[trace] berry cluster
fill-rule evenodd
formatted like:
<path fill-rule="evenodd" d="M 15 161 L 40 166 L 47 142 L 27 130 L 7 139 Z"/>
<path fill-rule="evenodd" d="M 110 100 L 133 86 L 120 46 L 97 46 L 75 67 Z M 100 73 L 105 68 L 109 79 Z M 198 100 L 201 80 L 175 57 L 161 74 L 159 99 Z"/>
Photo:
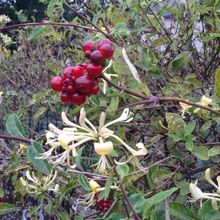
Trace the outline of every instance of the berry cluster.
<path fill-rule="evenodd" d="M 80 105 L 86 102 L 86 96 L 90 96 L 99 92 L 99 85 L 98 87 L 99 79 L 97 79 L 101 76 L 102 72 L 103 64 L 106 59 L 112 57 L 114 52 L 113 46 L 111 41 L 107 39 L 101 39 L 97 45 L 94 41 L 89 40 L 83 43 L 82 48 L 86 57 L 91 61 L 88 63 L 83 63 L 76 66 L 69 66 L 64 69 L 63 77 L 57 76 L 52 79 L 50 83 L 52 89 L 58 92 L 62 92 L 60 97 L 62 102 L 70 104 L 75 104 Z"/>
<path fill-rule="evenodd" d="M 97 193 L 95 196 L 96 204 L 96 206 L 97 210 L 102 211 L 106 210 L 104 209 L 109 209 L 111 206 L 110 201 L 109 203 L 110 198 L 108 197 L 105 199 L 99 200 L 99 196 Z"/>

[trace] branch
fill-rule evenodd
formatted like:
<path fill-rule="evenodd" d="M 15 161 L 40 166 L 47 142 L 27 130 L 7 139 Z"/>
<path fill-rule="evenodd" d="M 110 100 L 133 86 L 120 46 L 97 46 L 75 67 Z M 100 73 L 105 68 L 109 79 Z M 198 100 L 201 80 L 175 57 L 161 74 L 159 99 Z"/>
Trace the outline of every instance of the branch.
<path fill-rule="evenodd" d="M 117 170 L 110 159 L 108 157 L 108 161 L 111 166 L 112 166 L 115 173 L 118 179 L 119 187 L 123 195 L 124 199 L 126 202 L 129 208 L 133 214 L 135 220 L 141 220 L 141 219 L 136 212 L 131 203 L 127 195 L 124 187 L 120 179 L 120 176 L 118 172 L 117 171 Z"/>
<path fill-rule="evenodd" d="M 88 30 L 97 31 L 93 28 L 89 28 L 91 27 L 84 26 L 77 24 L 66 23 L 54 22 L 47 22 L 44 21 L 40 22 L 33 22 L 21 23 L 7 26 L 1 27 L 0 26 L 0 30 L 19 29 L 18 28 L 30 26 L 41 26 L 45 25 L 58 26 L 71 27 L 75 27 L 84 29 Z"/>
<path fill-rule="evenodd" d="M 33 143 L 33 141 L 29 139 L 18 137 L 8 135 L 2 134 L 0 134 L 0 138 L 3 139 L 8 140 L 12 140 L 26 143 L 31 144 Z"/>
<path fill-rule="evenodd" d="M 124 107 L 131 107 L 139 105 L 142 105 L 153 104 L 155 107 L 156 103 L 160 103 L 160 104 L 168 102 L 175 102 L 179 103 L 179 102 L 187 104 L 194 107 L 204 109 L 208 111 L 214 113 L 212 114 L 220 115 L 220 112 L 213 109 L 207 106 L 206 106 L 196 103 L 189 101 L 183 98 L 171 97 L 166 97 L 150 96 L 146 96 L 141 94 L 134 91 L 121 86 L 119 86 L 108 79 L 103 75 L 101 77 L 109 84 L 120 91 L 122 91 L 134 96 L 139 97 L 137 98 L 142 98 L 143 100 L 127 104 L 127 105 L 123 107 L 124 110 Z"/>
<path fill-rule="evenodd" d="M 146 97 L 146 96 L 141 94 L 134 91 L 121 86 L 118 86 L 118 85 L 114 83 L 110 80 L 103 74 L 102 74 L 101 78 L 102 78 L 109 84 L 114 87 L 118 90 L 124 92 L 125 92 L 133 96 L 135 96 L 139 98 L 145 99 Z"/>

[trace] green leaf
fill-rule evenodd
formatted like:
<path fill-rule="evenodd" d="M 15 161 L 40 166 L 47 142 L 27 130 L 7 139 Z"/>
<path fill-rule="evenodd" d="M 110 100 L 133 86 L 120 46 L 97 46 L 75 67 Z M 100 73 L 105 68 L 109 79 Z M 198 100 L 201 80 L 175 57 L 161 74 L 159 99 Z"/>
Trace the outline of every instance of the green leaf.
<path fill-rule="evenodd" d="M 220 212 L 213 209 L 211 205 L 211 200 L 207 200 L 209 201 L 204 202 L 202 207 L 200 209 L 198 213 L 198 214 L 202 220 L 219 220 L 220 218 Z"/>
<path fill-rule="evenodd" d="M 10 117 L 7 118 L 6 125 L 7 132 L 12 135 L 18 137 L 22 137 L 24 138 L 28 136 L 25 133 L 21 123 L 19 119 L 17 114 L 15 113 L 12 114 L 8 116 Z"/>
<path fill-rule="evenodd" d="M 208 156 L 210 157 L 215 156 L 220 154 L 220 148 L 218 147 L 212 147 L 212 148 L 208 150 Z"/>
<path fill-rule="evenodd" d="M 187 141 L 185 144 L 187 150 L 192 151 L 194 147 L 193 141 Z"/>
<path fill-rule="evenodd" d="M 119 97 L 118 96 L 114 96 L 110 98 L 112 99 L 111 100 L 109 105 L 107 109 L 107 113 L 111 115 L 112 113 L 113 115 L 118 107 L 119 103 Z"/>
<path fill-rule="evenodd" d="M 33 116 L 33 119 L 37 119 L 47 111 L 47 108 L 45 107 L 40 107 L 35 113 Z"/>
<path fill-rule="evenodd" d="M 185 126 L 185 122 L 180 115 L 179 115 L 175 113 L 166 113 L 166 119 L 168 126 L 169 131 L 175 133 L 176 133 L 180 135 L 182 134 Z"/>
<path fill-rule="evenodd" d="M 42 145 L 37 142 L 34 142 L 33 145 L 28 146 L 26 151 L 26 155 L 29 160 L 33 165 L 35 168 L 36 169 L 43 173 L 48 174 L 52 173 L 51 172 L 51 167 L 47 160 L 37 159 L 36 158 L 36 157 L 40 157 L 42 152 L 44 152 L 41 146 Z"/>
<path fill-rule="evenodd" d="M 220 68 L 218 68 L 215 74 L 215 93 L 219 100 L 220 98 Z"/>
<path fill-rule="evenodd" d="M 21 209 L 17 207 L 16 208 L 13 204 L 5 203 L 0 203 L 0 215 L 2 215 L 13 212 L 18 211 Z"/>
<path fill-rule="evenodd" d="M 137 212 L 139 213 L 141 211 L 141 207 L 142 207 L 145 200 L 144 197 L 144 195 L 140 193 L 134 193 L 136 194 L 131 194 L 133 195 L 129 196 L 129 199 L 132 205 L 136 211 Z"/>
<path fill-rule="evenodd" d="M 168 197 L 178 189 L 179 188 L 174 187 L 170 189 L 156 194 L 153 196 L 145 200 L 145 202 L 143 204 L 142 208 L 142 212 L 146 212 L 149 208 L 156 204 L 161 202 Z"/>
<path fill-rule="evenodd" d="M 195 214 L 188 208 L 184 206 L 184 205 L 177 202 L 172 202 L 169 204 L 169 208 L 170 214 L 171 216 L 175 217 L 176 220 L 199 220 L 199 217 Z"/>
<path fill-rule="evenodd" d="M 71 219 L 67 212 L 63 211 L 57 211 L 56 216 L 57 216 L 59 220 L 71 220 Z"/>
<path fill-rule="evenodd" d="M 184 130 L 184 134 L 185 136 L 191 134 L 195 128 L 196 124 L 196 121 L 192 121 L 192 122 L 186 125 L 185 124 Z"/>
<path fill-rule="evenodd" d="M 82 186 L 83 187 L 85 191 L 91 191 L 89 184 L 89 183 L 86 178 L 84 174 L 80 174 L 79 177 L 79 182 L 80 186 Z"/>
<path fill-rule="evenodd" d="M 5 194 L 3 189 L 1 187 L 0 190 L 0 197 L 4 197 L 4 193 Z"/>
<path fill-rule="evenodd" d="M 40 37 L 43 33 L 47 32 L 49 29 L 47 26 L 42 26 L 34 28 L 30 35 L 28 37 L 29 42 L 30 41 L 35 40 Z"/>
<path fill-rule="evenodd" d="M 111 189 L 110 187 L 111 187 L 114 181 L 114 180 L 113 176 L 110 176 L 107 181 L 105 185 L 105 190 L 100 194 L 99 198 L 100 200 L 108 197 Z"/>
<path fill-rule="evenodd" d="M 129 170 L 129 166 L 126 164 L 122 164 L 124 165 L 117 165 L 117 167 L 116 168 L 118 173 L 119 173 L 121 179 L 122 181 L 124 177 L 128 174 Z"/>
<path fill-rule="evenodd" d="M 187 52 L 189 51 L 185 51 L 181 53 L 172 61 L 171 61 L 170 65 L 174 72 L 177 72 L 188 65 L 190 62 L 191 64 L 191 53 Z"/>
<path fill-rule="evenodd" d="M 106 219 L 109 220 L 126 220 L 118 213 L 113 213 Z"/>
<path fill-rule="evenodd" d="M 204 146 L 200 146 L 198 147 L 194 146 L 194 148 L 192 152 L 195 156 L 201 160 L 207 160 L 209 159 L 208 152 L 208 148 Z"/>

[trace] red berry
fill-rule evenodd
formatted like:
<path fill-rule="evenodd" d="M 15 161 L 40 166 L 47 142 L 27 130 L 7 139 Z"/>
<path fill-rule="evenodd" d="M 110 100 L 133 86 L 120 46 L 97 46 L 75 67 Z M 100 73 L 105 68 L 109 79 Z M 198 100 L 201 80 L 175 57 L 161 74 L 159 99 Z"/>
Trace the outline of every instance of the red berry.
<path fill-rule="evenodd" d="M 74 67 L 73 66 L 69 66 L 65 68 L 64 71 L 63 77 L 66 78 L 71 78 L 74 70 Z"/>
<path fill-rule="evenodd" d="M 83 70 L 84 69 L 87 67 L 87 63 L 84 63 L 80 64 L 80 68 L 81 66 Z"/>
<path fill-rule="evenodd" d="M 96 205 L 97 203 L 98 205 L 102 203 L 102 201 L 97 199 L 96 201 Z"/>
<path fill-rule="evenodd" d="M 98 50 L 99 48 L 99 47 L 105 44 L 113 45 L 112 44 L 112 42 L 108 39 L 107 38 L 100 40 L 98 43 Z"/>
<path fill-rule="evenodd" d="M 91 51 L 95 46 L 95 43 L 93 41 L 89 40 L 87 41 L 86 41 L 82 44 L 82 48 L 84 52 L 89 51 L 87 50 Z"/>
<path fill-rule="evenodd" d="M 104 199 L 104 200 L 102 201 L 107 203 L 108 202 L 110 198 L 108 197 Z"/>
<path fill-rule="evenodd" d="M 90 57 L 91 61 L 94 63 L 98 64 L 102 64 L 104 60 L 104 58 L 100 51 L 98 50 L 93 50 L 95 51 L 91 52 Z"/>
<path fill-rule="evenodd" d="M 85 50 L 85 57 L 89 59 L 91 54 L 91 50 L 87 50 L 86 52 Z"/>
<path fill-rule="evenodd" d="M 104 58 L 109 58 L 113 56 L 114 52 L 114 51 L 113 47 L 109 44 L 103 44 L 103 45 L 99 47 L 99 51 L 100 51 Z"/>
<path fill-rule="evenodd" d="M 108 203 L 104 202 L 103 205 L 104 208 L 108 208 Z"/>
<path fill-rule="evenodd" d="M 71 97 L 67 94 L 66 93 L 62 93 L 60 99 L 61 97 L 61 101 L 65 103 L 69 103 L 71 101 Z"/>
<path fill-rule="evenodd" d="M 96 78 L 100 76 L 102 72 L 102 66 L 100 65 L 95 64 L 91 63 L 87 65 L 86 69 L 89 75 Z"/>
<path fill-rule="evenodd" d="M 76 92 L 76 90 L 75 86 L 69 85 L 66 89 L 70 95 L 71 94 L 72 94 Z"/>
<path fill-rule="evenodd" d="M 95 85 L 90 92 L 90 94 L 93 94 L 94 95 L 98 93 L 99 92 L 99 88 L 98 85 Z"/>
<path fill-rule="evenodd" d="M 56 91 L 60 91 L 58 92 L 62 91 L 63 83 L 63 78 L 59 76 L 57 76 L 53 78 L 50 83 L 52 89 Z"/>
<path fill-rule="evenodd" d="M 80 66 L 75 66 L 74 69 L 73 74 L 74 78 L 77 78 L 82 76 L 83 74 L 83 68 Z"/>
<path fill-rule="evenodd" d="M 103 205 L 99 205 L 98 209 L 101 211 L 105 210 L 104 209 L 104 206 Z"/>
<path fill-rule="evenodd" d="M 90 93 L 91 89 L 92 90 L 94 86 L 94 82 L 88 75 L 84 75 L 76 79 L 75 83 L 76 85 L 77 90 L 82 93 L 86 94 Z"/>
<path fill-rule="evenodd" d="M 71 98 L 71 102 L 75 104 L 80 105 L 84 103 L 85 103 L 86 99 L 86 97 L 82 94 L 78 93 L 74 93 L 76 94 L 73 94 Z"/>
<path fill-rule="evenodd" d="M 70 78 L 66 78 L 63 83 L 66 88 L 72 81 Z"/>

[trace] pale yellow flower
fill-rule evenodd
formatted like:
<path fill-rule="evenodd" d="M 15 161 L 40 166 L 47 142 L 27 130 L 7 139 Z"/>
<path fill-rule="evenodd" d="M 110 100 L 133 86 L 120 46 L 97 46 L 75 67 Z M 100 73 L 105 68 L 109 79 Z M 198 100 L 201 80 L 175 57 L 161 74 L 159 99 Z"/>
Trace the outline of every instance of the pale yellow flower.
<path fill-rule="evenodd" d="M 3 25 L 11 21 L 11 20 L 8 16 L 4 15 L 0 15 L 0 24 L 4 24 Z"/>
<path fill-rule="evenodd" d="M 0 92 L 0 105 L 2 103 L 3 97 L 3 92 Z"/>
<path fill-rule="evenodd" d="M 57 171 L 56 170 L 53 176 L 52 172 L 49 176 L 45 175 L 42 177 L 37 177 L 33 171 L 30 175 L 30 171 L 28 169 L 26 172 L 26 181 L 22 176 L 20 179 L 21 184 L 24 186 L 28 193 L 36 194 L 40 194 L 46 191 L 52 191 L 56 193 L 59 191 L 59 186 L 58 184 L 54 184 L 54 180 L 55 180 L 57 175 Z"/>
<path fill-rule="evenodd" d="M 213 186 L 216 188 L 216 193 L 208 193 L 202 192 L 202 191 L 197 185 L 198 180 L 194 183 L 190 183 L 189 187 L 190 193 L 191 191 L 192 198 L 190 198 L 190 202 L 195 202 L 198 200 L 200 200 L 200 205 L 202 205 L 202 200 L 204 199 L 208 199 L 212 200 L 212 207 L 217 210 L 218 210 L 218 206 L 217 201 L 220 201 L 220 176 L 218 176 L 216 180 L 217 180 L 217 184 L 214 183 L 211 178 L 210 173 L 210 169 L 207 169 L 205 172 L 205 177 L 208 182 Z"/>
<path fill-rule="evenodd" d="M 207 97 L 204 95 L 203 95 L 200 100 L 200 101 L 196 103 L 199 104 L 203 106 L 208 107 L 208 106 L 212 101 L 212 99 Z M 201 109 L 199 108 L 197 108 L 192 112 L 196 113 Z"/>
<path fill-rule="evenodd" d="M 109 127 L 116 123 L 125 122 L 130 122 L 133 118 L 131 113 L 128 108 L 125 109 L 120 117 L 112 121 L 105 123 L 106 114 L 103 112 L 101 113 L 99 123 L 99 127 L 97 127 L 90 122 L 86 117 L 86 113 L 83 107 L 80 112 L 79 125 L 70 121 L 66 116 L 66 114 L 62 111 L 62 119 L 64 126 L 68 126 L 61 130 L 56 127 L 52 124 L 49 124 L 49 130 L 46 134 L 47 140 L 47 144 L 51 146 L 51 149 L 44 153 L 37 159 L 48 159 L 52 162 L 58 164 L 64 164 L 67 159 L 68 166 L 74 167 L 76 164 L 70 165 L 70 153 L 72 153 L 72 158 L 77 157 L 77 153 L 76 149 L 88 141 L 92 141 L 94 144 L 94 149 L 96 153 L 100 156 L 100 161 L 96 164 L 98 172 L 103 173 L 107 173 L 106 169 L 110 168 L 105 155 L 109 155 L 112 151 L 114 147 L 112 142 L 108 139 L 115 139 L 121 145 L 133 156 L 147 155 L 147 150 L 142 143 L 137 143 L 137 151 L 124 142 L 121 138 L 116 135 L 114 131 L 109 129 Z M 60 154 L 55 153 L 58 147 L 63 147 L 64 152 Z"/>
<path fill-rule="evenodd" d="M 24 154 L 26 150 L 27 146 L 28 145 L 22 144 L 21 145 L 20 143 L 19 148 L 17 152 L 21 154 Z"/>

